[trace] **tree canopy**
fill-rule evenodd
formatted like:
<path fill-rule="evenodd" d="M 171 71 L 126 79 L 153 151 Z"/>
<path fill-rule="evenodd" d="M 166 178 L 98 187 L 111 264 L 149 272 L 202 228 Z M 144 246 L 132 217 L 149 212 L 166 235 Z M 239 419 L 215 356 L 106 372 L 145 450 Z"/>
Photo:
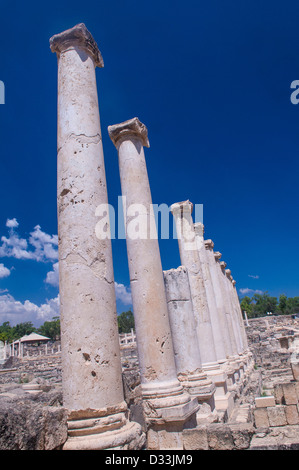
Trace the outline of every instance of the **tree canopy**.
<path fill-rule="evenodd" d="M 35 332 L 44 336 L 49 337 L 52 341 L 60 340 L 60 321 L 59 317 L 53 317 L 52 321 L 45 321 L 44 324 L 37 328 L 30 322 L 26 322 L 11 326 L 8 321 L 4 322 L 0 327 L 0 341 L 12 342 L 20 338 L 25 335 L 29 335 L 30 333 Z M 117 317 L 119 333 L 129 333 L 134 326 L 134 318 L 133 314 L 131 310 L 123 312 Z"/>
<path fill-rule="evenodd" d="M 47 321 L 42 325 L 38 328 L 34 327 L 31 322 L 20 323 L 12 327 L 8 321 L 4 322 L 0 327 L 0 340 L 10 342 L 14 341 L 20 338 L 33 332 L 49 337 L 52 340 L 56 340 L 60 339 L 60 321 L 58 317 L 54 317 L 51 321 Z"/>
<path fill-rule="evenodd" d="M 285 294 L 281 294 L 278 299 L 269 295 L 267 291 L 262 294 L 254 294 L 251 298 L 248 296 L 243 297 L 240 301 L 241 308 L 243 312 L 246 311 L 248 318 L 259 317 L 264 316 L 270 313 L 277 315 L 289 315 L 299 313 L 299 297 L 290 297 L 288 298 Z"/>
<path fill-rule="evenodd" d="M 128 311 L 124 312 L 123 312 L 117 317 L 119 333 L 129 333 L 133 327 L 134 330 L 134 318 L 133 314 L 131 310 Z"/>

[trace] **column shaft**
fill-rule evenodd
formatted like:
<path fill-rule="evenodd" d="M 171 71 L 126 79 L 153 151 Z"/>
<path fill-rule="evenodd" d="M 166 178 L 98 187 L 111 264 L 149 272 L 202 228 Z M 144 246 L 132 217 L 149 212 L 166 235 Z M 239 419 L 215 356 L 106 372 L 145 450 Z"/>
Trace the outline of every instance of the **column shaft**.
<path fill-rule="evenodd" d="M 170 328 L 159 247 L 156 231 L 155 220 L 152 208 L 152 201 L 143 146 L 149 146 L 146 127 L 136 118 L 108 127 L 109 134 L 118 151 L 122 195 L 126 203 L 125 220 L 128 261 L 136 332 L 138 353 L 144 402 L 144 411 L 146 418 L 149 422 L 170 422 L 174 421 L 183 422 L 197 410 L 198 406 L 183 389 L 177 378 L 173 346 Z"/>
<path fill-rule="evenodd" d="M 200 263 L 195 236 L 191 213 L 194 205 L 189 201 L 182 202 L 171 205 L 171 211 L 174 217 L 176 226 L 181 262 L 188 270 L 189 280 L 193 306 L 197 329 L 201 359 L 203 367 L 213 367 L 218 365 L 214 339 L 209 309 Z"/>
<path fill-rule="evenodd" d="M 202 273 L 208 302 L 211 320 L 215 342 L 215 347 L 217 359 L 219 363 L 225 363 L 227 355 L 224 338 L 223 323 L 219 315 L 216 302 L 215 294 L 213 288 L 209 266 L 208 258 L 208 254 L 205 248 L 203 233 L 204 229 L 203 224 L 199 223 L 194 224 L 198 253 L 202 269 Z"/>
<path fill-rule="evenodd" d="M 176 367 L 178 378 L 186 390 L 192 395 L 197 396 L 199 402 L 208 402 L 213 410 L 214 408 L 214 396 L 215 386 L 203 371 L 200 356 L 199 346 L 196 331 L 196 324 L 193 311 L 192 301 L 187 270 L 183 265 L 175 269 L 164 271 L 164 279 L 170 324 L 172 335 L 174 350 Z"/>
<path fill-rule="evenodd" d="M 69 30 L 54 36 L 50 40 L 51 50 L 57 53 L 58 61 L 58 184 L 57 190 L 61 326 L 63 401 L 69 412 L 69 438 L 64 448 L 69 449 L 99 449 L 108 446 L 124 446 L 140 428 L 135 422 L 128 429 L 125 415 L 127 407 L 124 401 L 116 309 L 111 243 L 109 238 L 99 240 L 94 230 L 97 222 L 96 209 L 100 204 L 107 204 L 107 193 L 95 73 L 95 66 L 103 66 L 102 58 L 95 42 L 84 25 L 80 24 Z M 118 437 L 112 442 L 103 430 L 111 430 L 118 428 Z"/>

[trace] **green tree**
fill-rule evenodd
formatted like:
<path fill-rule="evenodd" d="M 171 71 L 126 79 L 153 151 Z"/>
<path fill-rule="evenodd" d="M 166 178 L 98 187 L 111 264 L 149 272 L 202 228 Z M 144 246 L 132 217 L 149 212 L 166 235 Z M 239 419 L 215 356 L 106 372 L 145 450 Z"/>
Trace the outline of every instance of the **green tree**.
<path fill-rule="evenodd" d="M 270 312 L 275 313 L 276 311 L 278 302 L 276 297 L 273 297 L 269 296 L 268 292 L 264 292 L 263 294 L 254 294 L 252 299 L 253 305 L 253 313 L 255 317 L 265 316 L 268 312 Z"/>
<path fill-rule="evenodd" d="M 279 298 L 279 303 L 277 308 L 278 312 L 279 313 L 284 315 L 285 314 L 286 314 L 287 305 L 288 301 L 287 296 L 285 294 L 281 294 Z"/>
<path fill-rule="evenodd" d="M 123 312 L 117 317 L 119 333 L 129 333 L 133 327 L 133 330 L 135 325 L 134 321 L 134 317 L 133 314 L 131 310 L 128 311 L 124 312 Z"/>
<path fill-rule="evenodd" d="M 60 321 L 59 317 L 54 317 L 53 316 L 52 321 L 45 321 L 43 325 L 42 324 L 38 330 L 38 333 L 49 338 L 54 341 L 60 339 Z"/>
<path fill-rule="evenodd" d="M 6 322 L 4 322 L 0 327 L 0 340 L 4 342 L 5 341 L 12 342 L 13 340 L 13 330 L 8 321 Z"/>
<path fill-rule="evenodd" d="M 23 336 L 28 335 L 33 332 L 35 332 L 37 331 L 35 327 L 33 326 L 32 322 L 26 322 L 15 325 L 13 328 L 13 335 L 14 339 L 18 339 L 22 337 Z"/>
<path fill-rule="evenodd" d="M 245 296 L 242 300 L 241 298 L 240 304 L 242 312 L 246 311 L 248 318 L 251 318 L 253 314 L 253 305 L 251 304 L 252 300 L 249 296 Z"/>

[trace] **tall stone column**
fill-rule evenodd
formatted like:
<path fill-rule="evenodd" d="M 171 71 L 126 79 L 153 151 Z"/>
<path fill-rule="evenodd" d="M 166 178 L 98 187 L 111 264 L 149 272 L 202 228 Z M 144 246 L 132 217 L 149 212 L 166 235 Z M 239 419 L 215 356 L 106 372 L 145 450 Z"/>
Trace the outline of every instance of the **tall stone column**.
<path fill-rule="evenodd" d="M 186 267 L 188 271 L 190 287 L 196 324 L 198 335 L 201 358 L 203 366 L 214 368 L 218 366 L 214 339 L 209 309 L 199 258 L 194 230 L 192 216 L 193 204 L 188 200 L 182 202 L 173 204 L 170 208 L 174 218 L 178 240 L 181 264 Z"/>
<path fill-rule="evenodd" d="M 234 308 L 232 303 L 231 294 L 228 288 L 228 281 L 226 273 L 226 262 L 220 261 L 221 253 L 217 252 L 215 254 L 215 258 L 219 268 L 220 281 L 222 285 L 225 300 L 226 312 L 226 318 L 228 322 L 230 336 L 232 341 L 234 354 L 233 358 L 234 358 L 233 364 L 235 367 L 235 381 L 238 385 L 240 380 L 241 374 L 240 369 L 242 366 L 242 360 L 241 356 L 242 352 L 242 348 L 240 340 L 239 332 L 236 324 L 234 312 Z"/>
<path fill-rule="evenodd" d="M 246 352 L 248 349 L 248 342 L 245 328 L 244 323 L 242 312 L 239 299 L 236 288 L 236 282 L 231 276 L 232 290 L 234 299 L 238 318 L 243 341 L 244 349 Z"/>
<path fill-rule="evenodd" d="M 225 369 L 229 379 L 228 383 L 229 385 L 229 390 L 236 390 L 235 382 L 238 376 L 239 365 L 237 361 L 239 357 L 237 352 L 237 348 L 234 335 L 232 330 L 232 326 L 228 304 L 226 291 L 223 284 L 223 274 L 220 268 L 219 261 L 221 257 L 221 253 L 213 251 L 214 245 L 212 240 L 209 239 L 204 241 L 206 250 L 208 257 L 214 292 L 218 310 L 222 322 L 223 330 L 223 335 L 228 361 Z"/>
<path fill-rule="evenodd" d="M 118 333 L 111 244 L 109 239 L 98 239 L 95 232 L 97 220 L 95 213 L 98 206 L 107 203 L 107 193 L 95 72 L 95 67 L 103 67 L 103 61 L 96 43 L 84 24 L 79 24 L 68 30 L 54 36 L 50 40 L 51 50 L 58 56 L 58 186 L 57 191 L 58 213 L 60 299 L 62 339 L 62 381 L 64 406 L 68 411 L 68 422 L 69 436 L 64 449 L 105 449 L 113 447 L 125 449 L 142 445 L 141 427 L 136 423 L 130 423 L 127 418 L 128 411 L 124 398 Z"/>
<path fill-rule="evenodd" d="M 175 269 L 164 271 L 164 277 L 166 296 L 168 307 L 169 318 L 172 335 L 174 350 L 177 375 L 184 388 L 192 395 L 198 398 L 199 403 L 208 403 L 213 411 L 215 407 L 215 402 L 214 398 L 215 388 L 214 384 L 202 370 L 198 340 L 196 332 L 196 324 L 194 316 L 187 269 L 183 265 Z M 202 412 L 197 413 L 198 422 L 200 423 Z"/>
<path fill-rule="evenodd" d="M 235 291 L 235 290 L 232 283 L 232 279 L 231 270 L 226 268 L 225 272 L 227 280 L 228 290 L 232 306 L 233 317 L 239 339 L 240 349 L 241 355 L 246 350 L 246 346 L 244 342 L 244 338 L 242 330 L 242 326 L 240 321 L 238 303 L 240 302 L 236 302 Z"/>
<path fill-rule="evenodd" d="M 230 338 L 229 333 L 228 325 L 225 316 L 225 301 L 223 296 L 222 287 L 219 280 L 218 265 L 217 267 L 213 249 L 214 245 L 213 240 L 204 240 L 204 243 L 209 269 L 214 295 L 215 301 L 217 308 L 219 317 L 221 324 L 222 334 L 226 355 L 228 359 L 233 355 L 233 350 Z"/>
<path fill-rule="evenodd" d="M 245 368 L 245 372 L 248 376 L 250 374 L 254 365 L 253 355 L 249 348 L 247 336 L 243 317 L 239 299 L 236 288 L 236 282 L 231 275 L 232 290 L 235 301 L 237 316 L 240 325 L 240 329 L 242 337 L 244 350 L 243 351 L 244 364 Z"/>
<path fill-rule="evenodd" d="M 223 321 L 219 315 L 217 309 L 215 294 L 213 288 L 210 271 L 209 269 L 208 254 L 205 247 L 204 238 L 204 227 L 202 223 L 195 223 L 194 227 L 199 258 L 202 270 L 202 274 L 208 303 L 215 342 L 216 355 L 219 363 L 225 363 L 227 359 L 227 354 L 225 346 L 224 335 L 223 329 L 224 329 Z"/>
<path fill-rule="evenodd" d="M 196 328 L 203 370 L 216 385 L 215 400 L 215 405 L 217 410 L 221 411 L 227 410 L 228 405 L 226 383 L 226 374 L 218 362 L 213 325 L 204 282 L 201 263 L 198 250 L 192 217 L 193 204 L 188 200 L 183 202 L 172 204 L 171 209 L 175 221 L 178 240 L 181 264 L 187 268 L 188 274 L 194 314 L 196 323 Z M 215 311 L 212 315 L 215 323 L 216 321 L 214 315 Z"/>
<path fill-rule="evenodd" d="M 228 304 L 228 309 L 231 321 L 231 323 L 236 343 L 237 348 L 237 352 L 239 355 L 242 354 L 243 348 L 240 332 L 239 326 L 237 321 L 236 316 L 234 301 L 231 290 L 231 282 L 229 278 L 231 271 L 228 269 L 226 269 L 227 263 L 223 261 L 219 262 L 223 276 L 223 280 L 224 288 L 226 292 L 226 296 Z"/>
<path fill-rule="evenodd" d="M 195 414 L 198 408 L 197 399 L 191 399 L 189 394 L 185 392 L 177 377 L 173 346 L 169 321 L 162 268 L 154 215 L 152 208 L 152 201 L 143 146 L 149 147 L 146 127 L 136 118 L 108 127 L 109 136 L 118 150 L 119 166 L 122 194 L 126 204 L 125 219 L 127 249 L 133 308 L 134 313 L 145 417 L 151 428 L 148 434 L 148 448 L 173 448 L 182 446 L 180 432 L 171 433 L 171 426 L 175 423 L 182 428 L 189 418 L 193 417 L 195 423 Z"/>

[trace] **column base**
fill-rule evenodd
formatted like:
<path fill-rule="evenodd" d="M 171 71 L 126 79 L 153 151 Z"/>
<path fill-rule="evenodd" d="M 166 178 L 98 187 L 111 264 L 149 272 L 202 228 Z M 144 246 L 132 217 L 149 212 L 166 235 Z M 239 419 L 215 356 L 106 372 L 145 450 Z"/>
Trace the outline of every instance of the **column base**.
<path fill-rule="evenodd" d="M 233 410 L 235 401 L 235 393 L 231 392 L 232 391 L 227 391 L 225 394 L 221 395 L 215 396 L 215 405 L 217 412 L 225 412 L 227 417 L 228 418 L 229 418 Z"/>
<path fill-rule="evenodd" d="M 68 438 L 63 447 L 63 450 L 106 450 L 110 449 L 133 450 L 141 449 L 145 445 L 146 438 L 139 424 L 135 422 L 130 422 L 127 417 L 128 411 L 126 403 L 124 402 L 115 406 L 97 410 L 92 409 L 73 411 L 69 412 L 68 423 Z"/>
<path fill-rule="evenodd" d="M 214 403 L 213 396 L 215 392 L 216 388 L 214 382 L 209 378 L 205 372 L 201 371 L 191 374 L 179 374 L 178 378 L 184 389 L 192 397 L 197 397 L 199 403 L 208 403 L 211 407 L 213 411 L 214 407 Z"/>
<path fill-rule="evenodd" d="M 234 399 L 235 395 L 232 391 L 229 386 L 230 382 L 229 377 L 227 373 L 227 365 L 223 362 L 221 365 L 217 364 L 217 366 L 212 367 L 209 365 L 203 365 L 203 369 L 206 370 L 207 375 L 214 383 L 216 388 L 214 396 L 215 407 L 216 411 L 221 414 L 225 413 L 229 417 L 231 413 L 234 406 Z"/>
<path fill-rule="evenodd" d="M 147 440 L 147 449 L 154 450 L 168 449 L 174 450 L 183 449 L 182 445 L 182 431 L 187 427 L 196 427 L 196 413 L 199 408 L 197 397 L 192 398 L 183 388 L 179 381 L 175 380 L 171 382 L 162 382 L 142 385 L 143 395 L 143 410 L 146 423 L 148 427 Z"/>

